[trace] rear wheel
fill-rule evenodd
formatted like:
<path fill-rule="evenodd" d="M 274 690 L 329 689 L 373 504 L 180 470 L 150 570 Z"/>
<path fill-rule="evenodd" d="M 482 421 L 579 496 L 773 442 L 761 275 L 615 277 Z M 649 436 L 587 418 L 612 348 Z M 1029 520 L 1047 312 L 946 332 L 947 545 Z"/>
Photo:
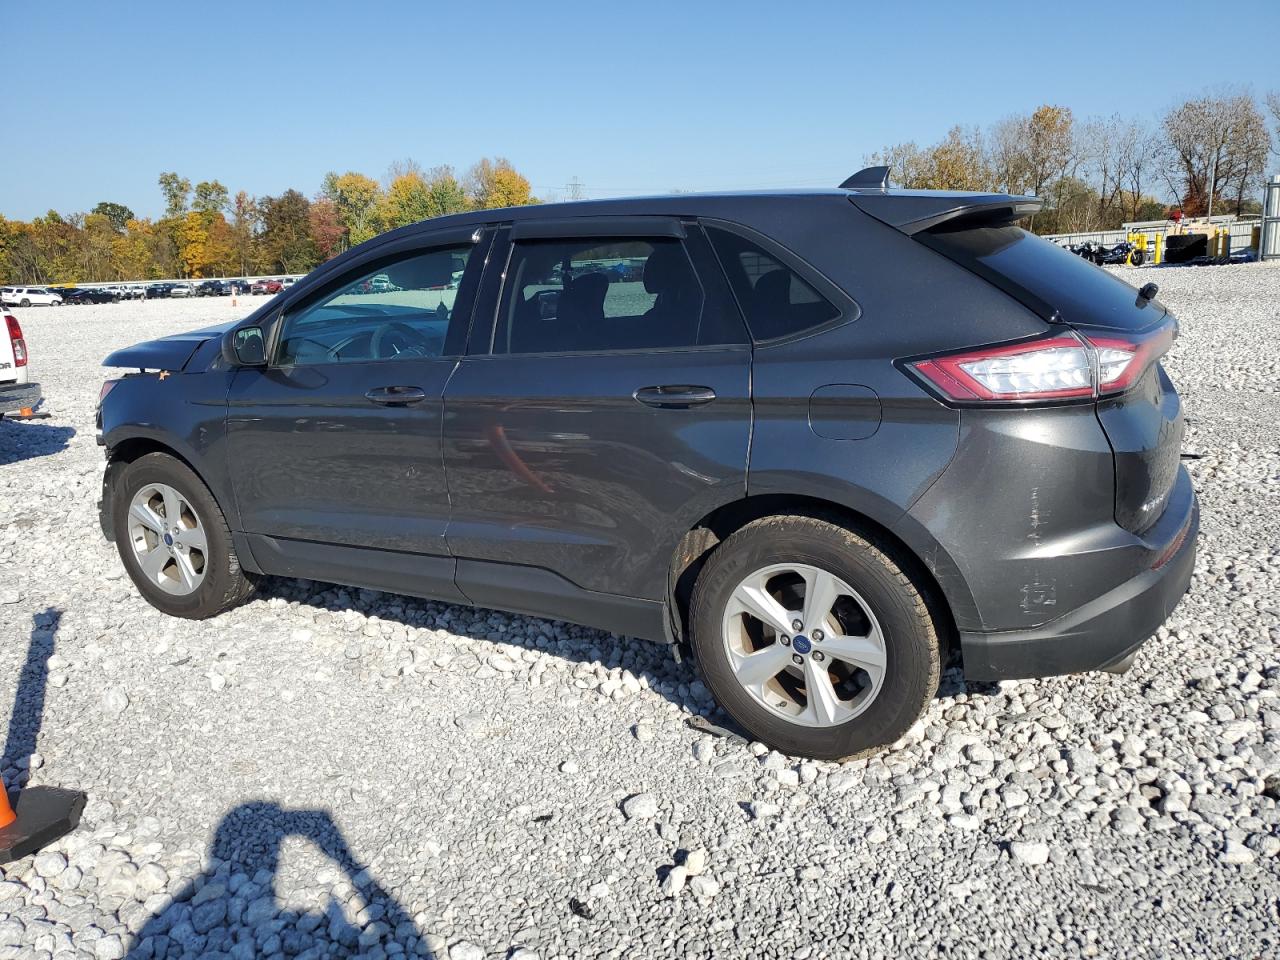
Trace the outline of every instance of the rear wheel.
<path fill-rule="evenodd" d="M 894 742 L 917 720 L 936 690 L 939 676 L 939 639 L 923 597 L 897 561 L 894 550 L 829 521 L 787 515 L 759 520 L 734 533 L 711 554 L 695 585 L 690 616 L 693 649 L 704 677 L 717 702 L 756 738 L 786 753 L 827 759 L 847 758 Z"/>
<path fill-rule="evenodd" d="M 19 306 L 26 308 L 30 306 L 30 299 L 24 298 L 20 300 Z"/>
<path fill-rule="evenodd" d="M 112 513 L 115 542 L 127 572 L 146 600 L 167 615 L 204 620 L 241 603 L 251 595 L 255 585 L 240 565 L 228 527 L 219 506 L 201 480 L 185 464 L 166 454 L 154 453 L 142 457 L 127 466 L 116 479 L 113 490 Z"/>

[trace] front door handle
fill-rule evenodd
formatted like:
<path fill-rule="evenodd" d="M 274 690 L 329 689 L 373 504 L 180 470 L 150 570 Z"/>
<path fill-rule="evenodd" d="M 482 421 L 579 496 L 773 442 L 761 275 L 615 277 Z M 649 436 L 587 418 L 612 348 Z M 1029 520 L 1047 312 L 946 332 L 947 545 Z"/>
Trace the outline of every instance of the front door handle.
<path fill-rule="evenodd" d="M 423 401 L 426 397 L 426 393 L 422 388 L 415 386 L 385 386 L 369 390 L 365 395 L 366 399 L 374 403 L 389 406 L 405 406 Z"/>
<path fill-rule="evenodd" d="M 692 385 L 664 385 L 638 388 L 632 396 L 639 402 L 652 407 L 681 409 L 708 403 L 716 399 L 716 392 L 709 387 Z"/>

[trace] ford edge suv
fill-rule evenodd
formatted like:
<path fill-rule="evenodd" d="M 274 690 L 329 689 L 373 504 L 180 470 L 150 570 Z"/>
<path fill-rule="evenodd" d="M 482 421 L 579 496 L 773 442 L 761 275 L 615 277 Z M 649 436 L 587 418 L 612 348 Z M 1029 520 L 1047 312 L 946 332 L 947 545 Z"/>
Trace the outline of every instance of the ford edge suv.
<path fill-rule="evenodd" d="M 1151 284 L 1140 290 L 1016 226 L 1039 202 L 1022 196 L 889 190 L 883 168 L 871 168 L 833 190 L 616 200 L 483 211 L 433 219 L 379 236 L 324 265 L 242 321 L 121 349 L 104 362 L 135 371 L 104 384 L 98 419 L 107 455 L 101 521 L 139 592 L 162 612 L 209 618 L 251 596 L 261 575 L 301 577 L 560 619 L 689 649 L 717 702 L 755 737 L 789 754 L 850 757 L 898 739 L 935 695 L 941 662 L 953 655 L 976 681 L 1125 668 L 1188 588 L 1198 527 L 1196 497 L 1180 459 L 1182 409 L 1160 360 L 1178 331 Z"/>

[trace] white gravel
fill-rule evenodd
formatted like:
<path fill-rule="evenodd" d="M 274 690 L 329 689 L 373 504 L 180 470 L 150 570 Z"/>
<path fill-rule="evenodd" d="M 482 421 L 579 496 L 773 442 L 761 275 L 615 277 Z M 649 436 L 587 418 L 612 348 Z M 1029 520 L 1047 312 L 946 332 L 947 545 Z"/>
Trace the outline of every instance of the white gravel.
<path fill-rule="evenodd" d="M 4 780 L 81 787 L 91 798 L 80 829 L 39 856 L 3 866 L 0 882 L 0 957 L 411 955 L 445 958 L 632 956 L 1260 957 L 1280 954 L 1280 666 L 1280 268 L 1259 266 L 1144 271 L 1184 323 L 1169 369 L 1188 403 L 1190 467 L 1204 508 L 1199 560 L 1191 593 L 1128 673 L 965 687 L 953 670 L 924 720 L 891 752 L 846 766 L 802 761 L 686 726 L 693 713 L 721 723 L 696 675 L 657 646 L 557 623 L 302 582 L 276 581 L 253 604 L 203 624 L 163 618 L 138 598 L 96 525 L 102 455 L 92 436 L 101 358 L 115 347 L 243 314 L 260 300 L 165 301 L 20 312 L 51 420 L 0 425 L 0 706 L 10 704 L 32 642 L 37 654 L 5 748 Z M 38 662 L 53 651 L 42 690 Z"/>

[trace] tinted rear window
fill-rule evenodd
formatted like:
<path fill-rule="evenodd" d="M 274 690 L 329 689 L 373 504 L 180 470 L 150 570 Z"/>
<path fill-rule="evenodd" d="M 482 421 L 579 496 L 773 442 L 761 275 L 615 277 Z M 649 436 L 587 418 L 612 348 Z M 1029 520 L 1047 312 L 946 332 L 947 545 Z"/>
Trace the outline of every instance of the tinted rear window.
<path fill-rule="evenodd" d="M 1164 310 L 1152 309 L 1144 302 L 1139 306 L 1136 289 L 1107 271 L 1062 248 L 1012 225 L 929 231 L 916 236 L 929 247 L 985 278 L 1047 319 L 1056 311 L 1067 324 L 1137 330 L 1159 320 Z"/>
<path fill-rule="evenodd" d="M 738 234 L 708 225 L 706 229 L 755 341 L 766 341 L 799 334 L 834 320 L 840 316 L 840 311 L 793 270 L 756 244 Z"/>

